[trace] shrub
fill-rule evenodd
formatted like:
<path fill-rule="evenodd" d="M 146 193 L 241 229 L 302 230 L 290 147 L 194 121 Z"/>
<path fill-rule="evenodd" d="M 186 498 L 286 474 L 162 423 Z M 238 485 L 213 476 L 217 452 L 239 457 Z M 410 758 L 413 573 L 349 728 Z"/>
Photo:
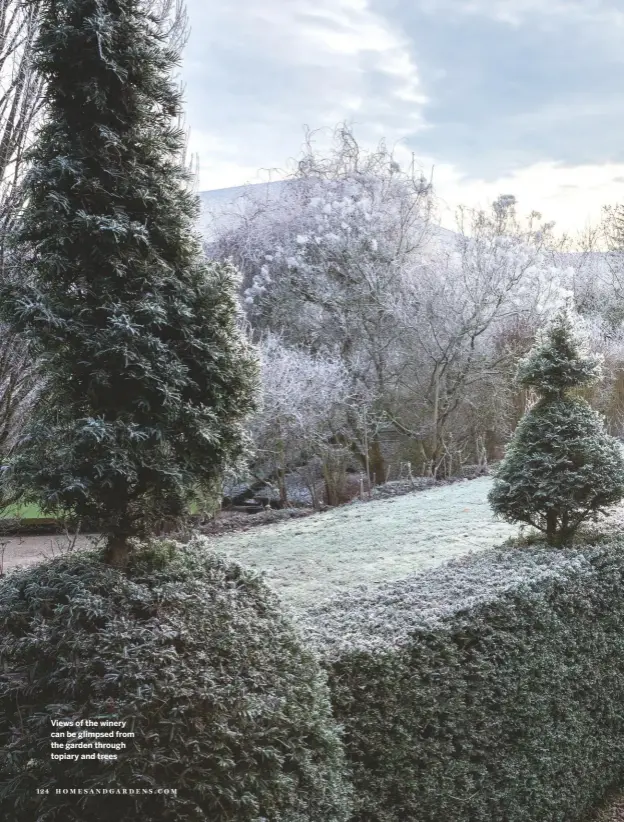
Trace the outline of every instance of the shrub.
<path fill-rule="evenodd" d="M 345 729 L 344 739 L 355 791 L 354 822 L 493 822 L 579 822 L 624 773 L 624 598 L 622 594 L 624 555 L 621 542 L 553 552 L 548 547 L 510 547 L 472 555 L 408 579 L 341 597 L 309 610 L 304 616 L 305 635 L 320 649 L 330 676 L 334 713 Z"/>
<path fill-rule="evenodd" d="M 192 543 L 186 546 L 165 542 L 139 548 L 125 571 L 102 564 L 96 552 L 80 552 L 11 573 L 0 585 L 0 818 L 18 822 L 40 820 L 136 822 L 137 818 L 162 822 L 344 822 L 348 816 L 348 792 L 342 776 L 343 755 L 338 732 L 331 718 L 326 679 L 315 656 L 303 646 L 297 633 L 281 611 L 278 600 L 258 576 Z M 114 762 L 50 761 L 51 721 L 103 718 L 124 719 L 136 736 Z M 177 788 L 177 796 L 144 795 L 74 796 L 54 793 L 57 788 Z M 37 795 L 36 789 L 49 789 L 48 795 Z"/>
<path fill-rule="evenodd" d="M 570 396 L 570 390 L 595 382 L 600 374 L 599 360 L 587 352 L 580 337 L 576 334 L 571 314 L 563 312 L 555 318 L 545 337 L 519 365 L 518 380 L 523 387 L 538 390 L 540 401 L 522 418 L 506 451 L 504 459 L 495 473 L 495 483 L 489 496 L 494 512 L 510 522 L 526 523 L 544 532 L 551 544 L 560 545 L 571 539 L 580 524 L 624 496 L 624 460 L 619 443 L 605 431 L 602 417 L 581 398 Z"/>

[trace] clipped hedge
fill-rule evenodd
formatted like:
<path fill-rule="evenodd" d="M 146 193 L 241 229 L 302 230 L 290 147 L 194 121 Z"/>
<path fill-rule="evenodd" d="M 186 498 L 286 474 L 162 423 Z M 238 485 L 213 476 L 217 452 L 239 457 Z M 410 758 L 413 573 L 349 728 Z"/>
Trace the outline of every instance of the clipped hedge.
<path fill-rule="evenodd" d="M 30 518 L 26 519 L 22 518 L 13 517 L 0 519 L 0 536 L 29 535 L 42 535 L 61 534 L 63 530 L 62 524 L 57 520 L 53 518 Z"/>
<path fill-rule="evenodd" d="M 11 573 L 0 584 L 0 819 L 21 822 L 62 820 L 66 822 L 134 822 L 138 819 L 172 822 L 346 822 L 350 796 L 342 777 L 344 760 L 338 731 L 331 717 L 326 676 L 280 608 L 278 600 L 257 575 L 197 546 L 162 542 L 139 549 L 126 573 L 101 564 L 95 551 L 78 552 Z M 51 720 L 104 718 L 127 720 L 136 736 L 114 762 L 50 760 Z M 96 795 L 100 789 L 177 789 L 177 795 Z M 81 796 L 55 792 L 80 787 Z"/>
<path fill-rule="evenodd" d="M 345 729 L 345 744 L 352 769 L 355 792 L 354 822 L 584 822 L 587 811 L 598 804 L 609 788 L 624 776 L 624 543 L 616 542 L 573 550 L 553 551 L 530 547 L 496 550 L 474 555 L 377 590 L 355 592 L 309 610 L 304 617 L 307 636 L 320 649 L 329 672 L 334 713 Z"/>
<path fill-rule="evenodd" d="M 24 536 L 57 535 L 64 534 L 67 530 L 71 536 L 76 533 L 76 523 L 64 521 L 53 517 L 34 517 L 30 518 L 14 517 L 1 517 L 0 522 L 0 537 L 7 536 Z M 78 532 L 83 534 L 98 533 L 97 524 L 86 521 L 82 521 Z"/>

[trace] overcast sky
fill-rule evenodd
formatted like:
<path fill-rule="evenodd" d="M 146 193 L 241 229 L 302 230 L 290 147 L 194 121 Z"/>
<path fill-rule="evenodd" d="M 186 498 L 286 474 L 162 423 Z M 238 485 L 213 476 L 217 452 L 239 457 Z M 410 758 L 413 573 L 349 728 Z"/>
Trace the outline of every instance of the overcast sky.
<path fill-rule="evenodd" d="M 624 0 L 186 0 L 192 28 L 183 66 L 188 124 L 192 128 L 191 150 L 200 154 L 200 190 L 215 189 L 268 179 L 267 169 L 283 168 L 301 151 L 305 124 L 315 129 L 349 121 L 362 145 L 372 148 L 383 136 L 402 162 L 413 152 L 428 174 L 434 164 L 434 185 L 447 204 L 484 205 L 501 193 L 516 195 L 522 213 L 536 208 L 563 230 L 582 229 L 588 218 L 597 219 L 603 204 L 624 201 Z"/>

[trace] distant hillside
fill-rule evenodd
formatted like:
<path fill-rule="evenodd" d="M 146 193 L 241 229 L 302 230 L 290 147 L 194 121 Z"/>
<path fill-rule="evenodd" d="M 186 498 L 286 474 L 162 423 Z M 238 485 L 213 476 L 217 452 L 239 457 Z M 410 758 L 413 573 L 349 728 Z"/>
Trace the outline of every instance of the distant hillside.
<path fill-rule="evenodd" d="M 206 241 L 210 241 L 214 233 L 216 226 L 220 226 L 227 222 L 229 213 L 240 213 L 249 194 L 257 201 L 277 199 L 289 181 L 275 181 L 271 182 L 218 189 L 199 192 L 202 210 L 200 221 L 200 229 Z"/>
<path fill-rule="evenodd" d="M 256 202 L 277 200 L 291 181 L 286 180 L 278 181 L 204 191 L 199 192 L 202 210 L 200 221 L 200 230 L 208 243 L 213 236 L 216 228 L 222 226 L 232 219 L 232 214 L 239 214 L 243 212 L 249 196 Z M 437 237 L 446 245 L 454 242 L 457 236 L 455 232 L 435 225 L 434 230 Z"/>

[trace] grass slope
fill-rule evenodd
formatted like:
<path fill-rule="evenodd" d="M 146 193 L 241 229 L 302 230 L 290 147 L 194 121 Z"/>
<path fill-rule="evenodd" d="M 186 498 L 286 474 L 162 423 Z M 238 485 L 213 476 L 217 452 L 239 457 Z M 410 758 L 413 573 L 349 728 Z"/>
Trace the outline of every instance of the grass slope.
<path fill-rule="evenodd" d="M 22 505 L 17 504 L 9 506 L 0 512 L 0 519 L 5 518 L 36 519 L 47 518 L 35 504 Z M 200 509 L 199 504 L 195 503 L 190 506 L 190 513 L 194 515 L 199 513 Z"/>
<path fill-rule="evenodd" d="M 40 519 L 44 517 L 39 508 L 33 504 L 27 505 L 12 505 L 3 510 L 0 514 L 0 518 Z"/>
<path fill-rule="evenodd" d="M 492 481 L 486 477 L 388 499 L 353 504 L 291 522 L 282 523 L 218 538 L 215 547 L 243 563 L 266 571 L 269 581 L 292 606 L 305 608 L 347 589 L 401 579 L 460 555 L 489 548 L 518 532 L 518 527 L 495 521 L 486 498 Z"/>

